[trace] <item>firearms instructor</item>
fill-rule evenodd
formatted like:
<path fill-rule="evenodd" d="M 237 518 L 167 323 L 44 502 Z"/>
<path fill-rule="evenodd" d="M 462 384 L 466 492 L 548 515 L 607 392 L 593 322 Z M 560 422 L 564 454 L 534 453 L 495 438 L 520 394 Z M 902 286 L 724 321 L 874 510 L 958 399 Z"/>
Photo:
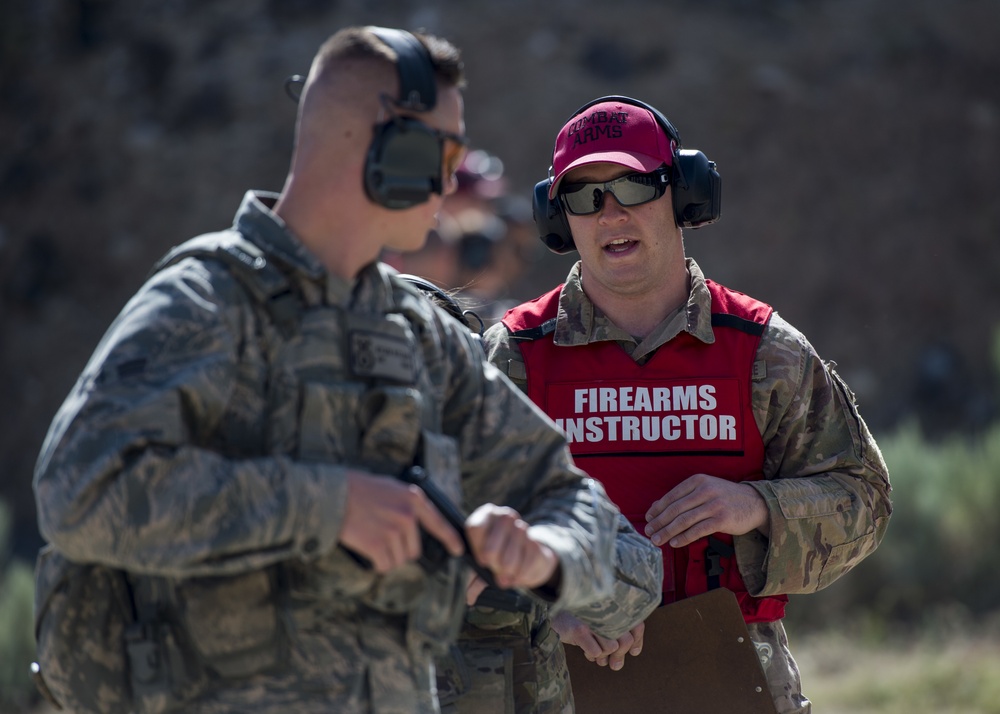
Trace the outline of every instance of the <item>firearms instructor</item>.
<path fill-rule="evenodd" d="M 489 363 L 468 331 L 377 260 L 382 249 L 416 250 L 424 240 L 466 150 L 459 50 L 441 38 L 384 28 L 354 27 L 338 31 L 318 51 L 302 90 L 290 171 L 280 195 L 248 191 L 229 230 L 201 236 L 172 250 L 115 319 L 53 422 L 39 457 L 34 481 L 40 528 L 49 544 L 39 556 L 35 620 L 43 686 L 68 709 L 88 711 L 435 713 L 433 658 L 454 639 L 464 616 L 468 569 L 457 556 L 473 557 L 504 588 L 512 588 L 555 609 L 588 607 L 611 593 L 617 512 L 599 484 L 573 466 L 564 436 Z M 468 516 L 463 529 L 453 528 L 420 487 L 400 478 L 415 465 Z"/>
<path fill-rule="evenodd" d="M 663 601 L 669 603 L 719 587 L 733 590 L 761 659 L 777 712 L 810 712 L 782 623 L 788 594 L 817 592 L 847 572 L 878 547 L 892 513 L 887 468 L 846 384 L 801 333 L 766 304 L 707 279 L 695 261 L 685 256 L 684 229 L 709 224 L 719 217 L 720 182 L 716 167 L 702 152 L 682 150 L 679 133 L 660 111 L 636 99 L 611 95 L 589 102 L 574 113 L 557 134 L 549 176 L 534 189 L 535 218 L 543 241 L 556 253 L 580 253 L 563 284 L 509 312 L 483 336 L 491 360 L 565 431 L 578 465 L 600 481 L 627 518 L 661 550 L 664 562 Z M 567 644 L 593 646 L 587 626 L 564 611 L 552 623 Z"/>

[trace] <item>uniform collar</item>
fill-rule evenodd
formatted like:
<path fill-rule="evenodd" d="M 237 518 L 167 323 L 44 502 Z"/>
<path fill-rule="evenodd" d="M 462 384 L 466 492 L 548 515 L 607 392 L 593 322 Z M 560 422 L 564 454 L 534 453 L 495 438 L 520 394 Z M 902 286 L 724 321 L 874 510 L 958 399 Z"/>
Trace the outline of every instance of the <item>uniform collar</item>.
<path fill-rule="evenodd" d="M 383 314 L 393 303 L 392 287 L 389 276 L 397 271 L 383 263 L 377 261 L 369 264 L 360 271 L 353 285 L 346 305 L 350 307 L 353 312 L 376 315 Z"/>
<path fill-rule="evenodd" d="M 360 311 L 378 313 L 380 305 L 385 305 L 391 298 L 391 288 L 388 277 L 389 267 L 375 262 L 362 269 L 355 280 L 347 280 L 329 273 L 315 255 L 305 247 L 284 222 L 272 209 L 280 194 L 264 191 L 247 191 L 234 219 L 234 228 L 270 254 L 275 256 L 288 267 L 318 286 L 325 304 L 349 306 Z"/>
<path fill-rule="evenodd" d="M 706 344 L 712 344 L 715 340 L 711 319 L 712 299 L 705 277 L 701 269 L 693 259 L 687 258 L 687 267 L 690 278 L 691 289 L 685 309 L 687 320 L 685 330 Z"/>
<path fill-rule="evenodd" d="M 572 268 L 560 292 L 554 337 L 555 344 L 565 346 L 583 345 L 588 343 L 608 340 L 636 343 L 632 336 L 612 323 L 597 310 L 582 288 L 580 265 L 579 260 Z M 651 350 L 665 343 L 683 331 L 708 344 L 714 343 L 715 339 L 711 324 L 711 297 L 702 270 L 692 258 L 686 258 L 686 264 L 690 279 L 691 287 L 687 303 L 681 311 L 670 316 L 657 326 L 643 342 L 644 351 Z"/>
<path fill-rule="evenodd" d="M 276 193 L 261 191 L 247 191 L 234 219 L 234 228 L 253 242 L 289 266 L 313 279 L 319 279 L 326 272 L 319 260 L 297 239 L 282 219 L 271 210 L 279 197 Z"/>

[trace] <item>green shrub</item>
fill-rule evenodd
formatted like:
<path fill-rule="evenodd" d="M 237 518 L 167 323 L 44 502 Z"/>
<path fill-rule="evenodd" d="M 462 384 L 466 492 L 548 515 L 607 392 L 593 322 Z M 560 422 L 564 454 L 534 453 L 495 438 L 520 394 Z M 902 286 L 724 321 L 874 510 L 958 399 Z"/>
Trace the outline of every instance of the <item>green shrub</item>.
<path fill-rule="evenodd" d="M 33 568 L 18 560 L 8 561 L 8 543 L 10 527 L 9 512 L 4 503 L 0 501 L 0 711 L 16 711 L 37 700 L 37 695 L 29 673 L 29 666 L 34 658 L 35 646 L 33 627 L 33 601 L 34 585 Z"/>
<path fill-rule="evenodd" d="M 941 442 L 928 442 L 913 425 L 900 429 L 896 434 L 878 439 L 890 472 L 894 510 L 885 539 L 877 550 L 850 573 L 823 592 L 794 598 L 789 617 L 797 624 L 814 627 L 861 620 L 911 623 L 924 622 L 942 612 L 960 612 L 972 620 L 995 610 L 1000 602 L 1000 571 L 997 567 L 996 547 L 1000 542 L 1000 521 L 995 514 L 1000 503 L 1000 424 L 975 437 L 951 437 Z"/>
<path fill-rule="evenodd" d="M 37 698 L 34 686 L 29 673 L 29 667 L 34 658 L 35 646 L 33 627 L 33 603 L 34 581 L 32 568 L 22 562 L 13 561 L 0 577 L 0 710 L 7 711 L 9 707 L 22 707 Z"/>

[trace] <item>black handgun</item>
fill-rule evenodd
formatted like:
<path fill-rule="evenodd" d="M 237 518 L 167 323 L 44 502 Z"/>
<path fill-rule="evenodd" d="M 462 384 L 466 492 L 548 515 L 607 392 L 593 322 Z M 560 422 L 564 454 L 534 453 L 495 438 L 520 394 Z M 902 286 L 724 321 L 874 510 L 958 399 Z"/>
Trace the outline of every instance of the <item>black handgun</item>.
<path fill-rule="evenodd" d="M 532 599 L 514 590 L 499 588 L 491 571 L 476 561 L 471 549 L 465 530 L 465 516 L 436 485 L 421 466 L 415 465 L 405 470 L 401 480 L 419 486 L 431 502 L 458 533 L 463 543 L 464 551 L 461 560 L 487 583 L 487 588 L 476 601 L 477 605 L 516 612 L 530 612 L 532 605 Z M 421 528 L 422 544 L 421 565 L 430 571 L 438 569 L 450 556 L 442 544 L 425 530 Z"/>

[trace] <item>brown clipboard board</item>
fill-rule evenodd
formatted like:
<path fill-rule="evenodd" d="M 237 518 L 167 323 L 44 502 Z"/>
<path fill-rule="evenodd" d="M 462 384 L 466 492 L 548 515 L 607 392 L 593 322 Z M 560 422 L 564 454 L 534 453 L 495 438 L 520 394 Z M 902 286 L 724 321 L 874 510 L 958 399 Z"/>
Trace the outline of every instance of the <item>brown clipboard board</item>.
<path fill-rule="evenodd" d="M 720 588 L 655 609 L 646 621 L 642 654 L 636 657 L 627 656 L 624 667 L 617 672 L 588 661 L 577 646 L 565 646 L 577 714 L 607 714 L 615 712 L 668 712 L 672 714 L 776 714 L 765 675 L 735 597 L 731 591 Z"/>

